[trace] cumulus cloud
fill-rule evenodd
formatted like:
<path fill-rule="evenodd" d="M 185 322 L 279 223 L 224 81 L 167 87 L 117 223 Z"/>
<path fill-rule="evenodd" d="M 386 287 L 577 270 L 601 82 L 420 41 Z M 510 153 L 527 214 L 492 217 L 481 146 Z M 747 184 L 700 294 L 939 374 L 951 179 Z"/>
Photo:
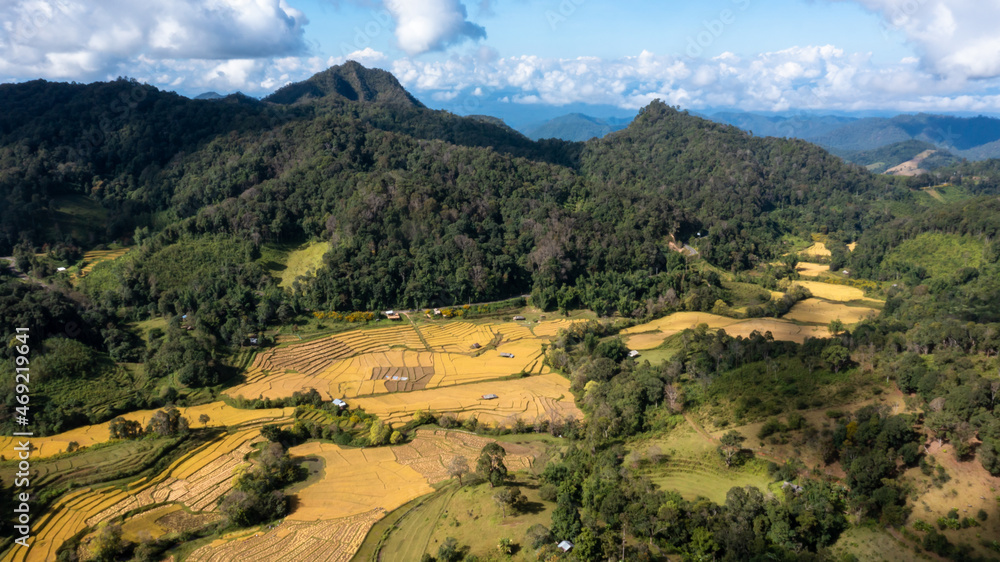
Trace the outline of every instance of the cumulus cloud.
<path fill-rule="evenodd" d="M 467 10 L 460 0 L 385 0 L 385 5 L 396 21 L 396 36 L 400 47 L 410 55 L 415 55 L 431 51 L 438 51 L 467 39 L 482 39 L 487 36 L 484 28 L 468 20 Z"/>
<path fill-rule="evenodd" d="M 304 14 L 288 5 L 285 0 L 146 0 L 140 3 L 129 0 L 104 0 L 97 2 L 82 0 L 9 0 L 0 5 L 0 75 L 70 79 L 101 79 L 121 73 L 123 64 L 144 56 L 148 60 L 232 60 L 227 72 L 240 74 L 236 67 L 246 67 L 244 60 L 300 54 L 305 51 L 303 28 L 308 22 Z"/>
<path fill-rule="evenodd" d="M 1000 76 L 1000 37 L 996 32 L 996 22 L 1000 20 L 1000 2 L 993 0 L 839 0 L 858 3 L 883 17 L 883 31 L 899 30 L 915 46 L 922 56 L 922 61 L 928 70 L 949 79 L 973 79 L 992 78 Z"/>
<path fill-rule="evenodd" d="M 602 104 L 635 110 L 658 98 L 671 104 L 693 109 L 728 107 L 754 111 L 895 109 L 934 111 L 997 111 L 997 96 L 985 90 L 976 96 L 960 90 L 905 60 L 896 65 L 875 65 L 869 53 L 848 53 L 831 45 L 796 47 L 743 58 L 728 52 L 708 60 L 643 52 L 638 55 L 613 59 L 586 57 L 560 59 L 525 56 L 485 59 L 474 56 L 454 56 L 442 61 L 396 60 L 390 67 L 403 84 L 419 95 L 443 102 L 477 104 L 484 97 L 512 103 L 562 105 L 574 103 Z"/>

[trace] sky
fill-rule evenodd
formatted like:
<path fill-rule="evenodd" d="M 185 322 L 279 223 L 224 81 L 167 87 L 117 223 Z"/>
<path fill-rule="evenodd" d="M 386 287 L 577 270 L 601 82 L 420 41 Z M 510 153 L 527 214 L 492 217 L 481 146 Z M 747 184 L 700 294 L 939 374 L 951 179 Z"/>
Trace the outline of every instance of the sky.
<path fill-rule="evenodd" d="M 695 111 L 737 110 L 763 112 L 917 112 L 1000 114 L 1000 0 L 659 0 L 48 0 L 4 0 L 0 7 L 0 82 L 20 82 L 41 78 L 54 81 L 92 82 L 126 76 L 189 96 L 211 91 L 261 96 L 349 59 L 391 71 L 425 104 L 462 114 L 486 113 L 523 121 L 540 115 L 582 111 L 601 116 L 628 116 L 655 99 Z"/>

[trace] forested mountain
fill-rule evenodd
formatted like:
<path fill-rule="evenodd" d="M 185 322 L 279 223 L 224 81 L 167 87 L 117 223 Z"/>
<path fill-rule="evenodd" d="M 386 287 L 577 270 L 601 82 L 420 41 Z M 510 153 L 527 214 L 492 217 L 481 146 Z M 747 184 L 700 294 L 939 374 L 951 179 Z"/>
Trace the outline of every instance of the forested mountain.
<path fill-rule="evenodd" d="M 325 269 L 306 292 L 314 305 L 363 308 L 503 297 L 530 291 L 537 285 L 571 283 L 603 271 L 657 270 L 665 236 L 708 232 L 707 254 L 724 267 L 745 266 L 777 255 L 776 240 L 788 229 L 822 226 L 855 230 L 864 218 L 859 202 L 904 196 L 889 185 L 803 142 L 754 138 L 734 128 L 718 126 L 655 102 L 625 131 L 586 145 L 559 141 L 533 142 L 496 124 L 428 110 L 412 102 L 391 75 L 349 63 L 283 89 L 261 103 L 238 95 L 215 101 L 190 100 L 124 80 L 90 86 L 36 83 L 4 86 L 0 93 L 9 110 L 2 118 L 3 190 L 6 201 L 2 254 L 24 237 L 35 245 L 61 243 L 78 246 L 89 243 L 55 229 L 40 230 L 62 195 L 86 195 L 108 211 L 103 241 L 130 238 L 136 228 L 162 229 L 167 237 L 225 232 L 255 243 L 323 237 L 336 241 Z M 78 139 L 98 130 L 100 142 L 79 144 Z M 623 253 L 645 245 L 643 255 Z"/>
<path fill-rule="evenodd" d="M 712 120 L 737 126 L 756 135 L 798 138 L 820 145 L 840 155 L 871 151 L 912 141 L 918 141 L 952 153 L 960 157 L 976 160 L 999 157 L 1000 153 L 1000 119 L 982 116 L 968 118 L 929 114 L 903 114 L 891 118 L 881 117 L 857 118 L 819 115 L 773 116 L 744 113 L 721 112 L 711 115 Z"/>
<path fill-rule="evenodd" d="M 549 120 L 545 122 L 525 127 L 523 131 L 525 135 L 534 140 L 553 138 L 571 141 L 586 141 L 596 137 L 600 138 L 610 133 L 627 127 L 630 120 L 617 118 L 601 119 L 578 113 L 573 113 Z"/>
<path fill-rule="evenodd" d="M 785 138 L 794 138 L 809 139 L 824 135 L 840 128 L 857 120 L 857 118 L 831 115 L 813 115 L 807 114 L 788 116 L 733 112 L 717 112 L 705 117 L 714 121 L 735 126 L 750 132 L 757 136 L 771 136 Z"/>
<path fill-rule="evenodd" d="M 378 69 L 367 69 L 352 60 L 344 64 L 319 73 L 305 81 L 287 85 L 266 98 L 264 101 L 280 104 L 293 104 L 323 98 L 332 98 L 352 101 L 371 102 L 380 104 L 407 107 L 424 107 L 424 105 L 406 91 L 391 73 Z"/>
<path fill-rule="evenodd" d="M 962 159 L 945 150 L 941 149 L 930 143 L 916 140 L 909 140 L 874 149 L 861 151 L 853 151 L 831 150 L 832 153 L 843 158 L 848 161 L 865 167 L 874 173 L 884 173 L 899 165 L 912 160 L 927 153 L 926 158 L 921 158 L 920 169 L 929 171 L 957 163 Z"/>

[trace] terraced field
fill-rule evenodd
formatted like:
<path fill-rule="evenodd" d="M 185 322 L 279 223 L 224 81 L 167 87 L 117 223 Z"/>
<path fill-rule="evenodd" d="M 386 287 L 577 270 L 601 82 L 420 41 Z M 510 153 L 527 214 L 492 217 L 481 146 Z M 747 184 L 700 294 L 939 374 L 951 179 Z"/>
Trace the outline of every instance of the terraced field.
<path fill-rule="evenodd" d="M 296 561 L 328 561 L 343 562 L 351 559 L 371 527 L 388 512 L 435 490 L 429 485 L 449 478 L 445 466 L 458 454 L 473 460 L 489 439 L 459 432 L 419 430 L 413 441 L 405 445 L 370 449 L 345 449 L 330 443 L 311 442 L 289 449 L 291 455 L 320 457 L 324 463 L 324 474 L 320 480 L 300 490 L 295 497 L 296 510 L 272 529 L 252 535 L 218 540 L 195 551 L 188 559 L 192 561 L 267 560 Z M 503 444 L 508 453 L 505 462 L 512 471 L 527 468 L 532 460 L 526 446 Z"/>
<path fill-rule="evenodd" d="M 143 506 L 167 502 L 179 502 L 199 512 L 213 507 L 218 499 L 230 490 L 234 471 L 251 449 L 252 443 L 261 439 L 257 428 L 226 435 L 195 450 L 172 463 L 168 469 L 151 479 L 141 479 L 126 487 L 82 488 L 62 496 L 33 526 L 34 541 L 29 549 L 10 550 L 5 560 L 20 561 L 46 561 L 55 559 L 55 551 L 66 541 L 89 526 L 93 526 Z"/>
<path fill-rule="evenodd" d="M 86 252 L 83 257 L 83 261 L 87 264 L 79 273 L 80 277 L 86 276 L 98 264 L 105 261 L 112 261 L 122 256 L 129 251 L 129 247 L 116 250 L 94 250 Z"/>
<path fill-rule="evenodd" d="M 234 408 L 220 401 L 187 408 L 178 408 L 182 416 L 187 418 L 192 427 L 203 427 L 198 420 L 202 414 L 209 416 L 208 427 L 240 426 L 242 425 L 271 423 L 291 418 L 294 408 L 284 408 L 248 410 Z M 75 442 L 80 448 L 110 441 L 109 422 L 86 426 L 52 436 L 33 438 L 32 443 L 36 448 L 33 458 L 44 458 L 67 452 L 70 443 Z M 144 427 L 158 410 L 140 410 L 125 414 L 120 417 L 140 422 Z M 8 451 L 12 451 L 17 442 L 14 438 L 0 435 L 0 449 L 9 456 Z"/>
<path fill-rule="evenodd" d="M 231 396 L 277 398 L 290 396 L 294 392 L 314 388 L 326 399 L 356 397 L 428 389 L 495 379 L 518 373 L 541 374 L 548 372 L 542 363 L 542 345 L 552 339 L 560 330 L 571 325 L 571 321 L 560 319 L 530 325 L 519 323 L 478 324 L 459 321 L 415 325 L 405 324 L 385 328 L 357 330 L 298 344 L 294 344 L 259 353 L 247 371 L 245 383 L 225 391 Z"/>
<path fill-rule="evenodd" d="M 781 318 L 738 319 L 700 312 L 681 312 L 669 315 L 651 322 L 626 329 L 621 332 L 626 345 L 635 350 L 650 350 L 661 346 L 670 336 L 704 323 L 711 329 L 723 329 L 730 336 L 748 337 L 755 331 L 765 335 L 769 331 L 775 339 L 801 343 L 810 337 L 829 337 L 827 326 L 831 320 L 839 319 L 848 327 L 878 313 L 878 309 L 867 306 L 854 306 L 860 304 L 878 305 L 881 301 L 865 298 L 863 290 L 857 288 L 814 281 L 795 281 L 815 295 L 798 303 Z M 772 297 L 781 296 L 772 292 Z"/>
<path fill-rule="evenodd" d="M 460 419 L 474 417 L 484 422 L 511 426 L 518 418 L 530 424 L 538 420 L 550 420 L 583 419 L 582 413 L 576 406 L 569 388 L 569 381 L 560 375 L 547 374 L 519 379 L 487 382 L 418 391 L 402 394 L 385 394 L 353 399 L 352 403 L 390 423 L 404 423 L 411 420 L 417 410 L 432 411 L 438 414 L 453 414 Z M 499 398 L 486 400 L 482 396 L 495 393 Z"/>

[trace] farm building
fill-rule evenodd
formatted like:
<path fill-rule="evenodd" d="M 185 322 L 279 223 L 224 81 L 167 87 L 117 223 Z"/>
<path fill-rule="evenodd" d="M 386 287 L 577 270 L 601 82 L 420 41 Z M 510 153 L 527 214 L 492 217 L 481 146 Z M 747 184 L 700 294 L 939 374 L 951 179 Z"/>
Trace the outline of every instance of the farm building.
<path fill-rule="evenodd" d="M 480 349 L 482 346 L 478 343 L 473 343 L 471 346 L 472 349 Z"/>
<path fill-rule="evenodd" d="M 524 321 L 526 317 L 518 315 L 513 317 L 513 321 Z"/>
<path fill-rule="evenodd" d="M 347 407 L 348 405 L 346 402 L 340 399 L 334 399 L 332 402 L 334 406 L 336 406 L 342 409 Z"/>
<path fill-rule="evenodd" d="M 393 310 L 388 310 L 384 312 L 386 316 L 389 320 L 400 320 L 400 314 Z"/>
<path fill-rule="evenodd" d="M 57 272 L 65 272 L 67 268 L 63 267 L 58 267 L 57 270 Z"/>
<path fill-rule="evenodd" d="M 514 354 L 503 352 L 501 354 L 500 352 L 500 357 L 509 358 L 514 358 Z"/>
<path fill-rule="evenodd" d="M 628 357 L 633 358 L 639 357 L 640 355 L 638 351 L 634 350 L 630 350 L 628 354 Z"/>
<path fill-rule="evenodd" d="M 482 396 L 483 401 L 484 400 L 491 400 L 498 399 L 498 395 L 494 394 L 487 394 Z"/>
<path fill-rule="evenodd" d="M 567 540 L 565 540 L 560 542 L 557 546 L 558 548 L 564 552 L 566 552 L 570 551 L 573 547 L 573 543 Z"/>

